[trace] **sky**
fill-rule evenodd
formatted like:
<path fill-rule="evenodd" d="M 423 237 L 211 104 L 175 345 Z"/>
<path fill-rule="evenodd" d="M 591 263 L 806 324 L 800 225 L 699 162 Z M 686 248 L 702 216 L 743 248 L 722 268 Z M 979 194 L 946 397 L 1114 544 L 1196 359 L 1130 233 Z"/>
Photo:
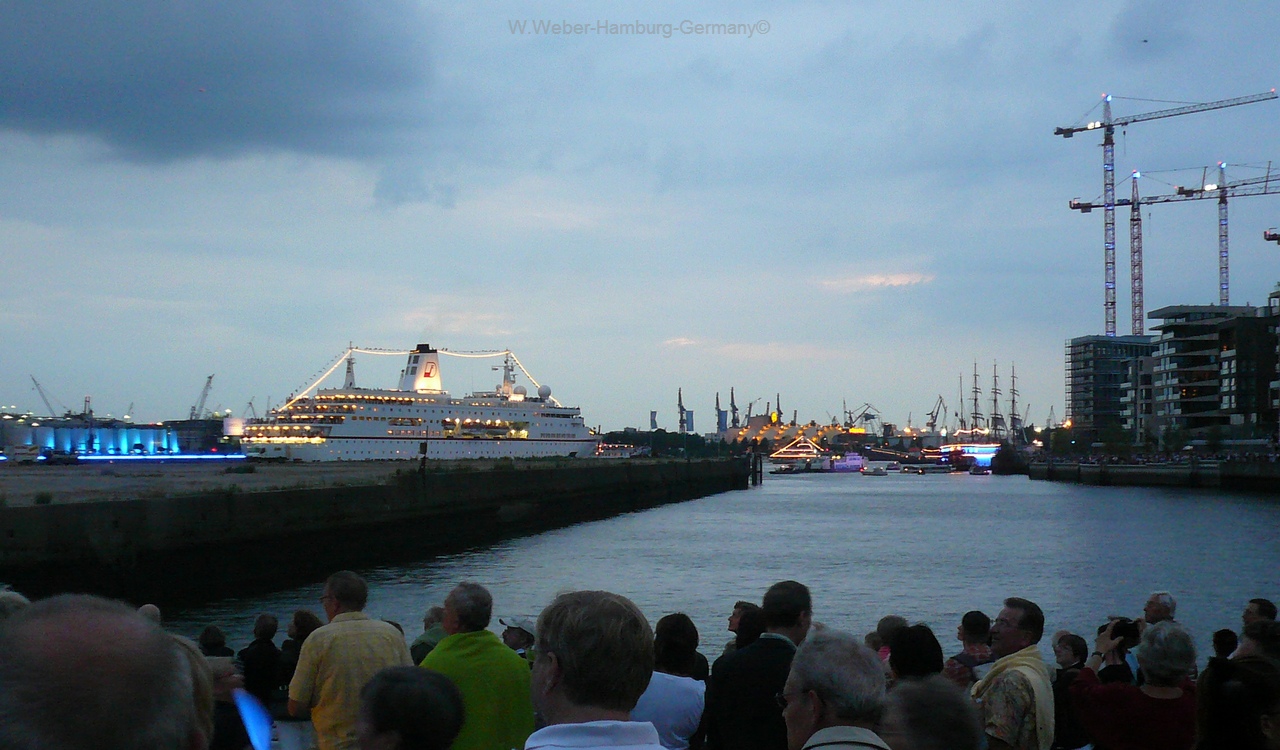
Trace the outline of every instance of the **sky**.
<path fill-rule="evenodd" d="M 714 396 L 760 410 L 779 393 L 785 415 L 823 422 L 868 402 L 889 422 L 920 425 L 940 395 L 953 413 L 977 363 L 985 398 L 994 364 L 1005 391 L 1016 366 L 1020 406 L 1037 425 L 1063 414 L 1063 347 L 1069 337 L 1103 333 L 1103 216 L 1069 211 L 1069 199 L 1101 197 L 1101 136 L 1054 137 L 1054 128 L 1100 118 L 1101 94 L 1112 93 L 1115 117 L 1268 91 L 1280 83 L 1274 2 L 795 2 L 325 2 L 45 0 L 0 4 L 0 409 L 44 411 L 33 375 L 62 409 L 91 396 L 96 413 L 150 420 L 184 418 L 213 373 L 207 408 L 258 412 L 306 386 L 349 345 L 407 350 L 420 342 L 459 351 L 510 349 L 564 404 L 580 406 L 589 426 L 647 428 L 651 409 L 664 429 L 675 429 L 677 388 L 701 432 L 714 427 Z M 1258 176 L 1280 144 L 1280 100 L 1130 125 L 1116 134 L 1117 193 L 1128 196 L 1130 172 L 1140 168 L 1144 195 L 1200 183 L 1203 167 L 1226 161 L 1229 180 Z M 1217 204 L 1209 200 L 1151 207 L 1144 217 L 1146 307 L 1217 303 Z M 1231 303 L 1262 304 L 1280 279 L 1280 245 L 1262 241 L 1263 230 L 1280 224 L 1280 201 L 1266 195 L 1231 202 Z M 456 394 L 495 385 L 489 361 L 443 361 L 444 386 Z M 1128 209 L 1117 210 L 1119 333 L 1129 332 Z M 358 357 L 358 385 L 394 387 L 401 358 Z"/>

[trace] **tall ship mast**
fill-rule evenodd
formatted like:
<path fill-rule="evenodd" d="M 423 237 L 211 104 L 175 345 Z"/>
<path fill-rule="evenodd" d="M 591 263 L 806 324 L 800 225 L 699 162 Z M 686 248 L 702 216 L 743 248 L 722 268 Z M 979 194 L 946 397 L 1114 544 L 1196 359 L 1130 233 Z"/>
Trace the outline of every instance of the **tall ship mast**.
<path fill-rule="evenodd" d="M 998 385 L 998 367 L 997 363 L 993 362 L 993 379 L 991 391 L 991 396 L 992 410 L 990 420 L 990 436 L 997 439 L 1001 437 L 1005 434 L 1005 423 L 1004 416 L 1000 413 L 999 398 L 1002 393 Z"/>
<path fill-rule="evenodd" d="M 411 459 L 422 458 L 442 459 L 589 455 L 594 452 L 599 439 L 586 426 L 578 408 L 560 405 L 546 384 L 538 384 L 510 350 L 491 352 L 452 352 L 421 343 L 412 351 L 361 349 L 351 346 L 318 380 L 262 419 L 246 425 L 241 441 L 243 451 L 251 458 L 309 461 Z M 502 357 L 502 381 L 494 389 L 455 398 L 442 388 L 440 354 L 468 358 Z M 355 385 L 354 353 L 381 355 L 408 355 L 397 389 L 367 389 Z M 342 388 L 317 388 L 344 360 L 348 364 Z M 536 388 L 535 396 L 515 380 L 517 367 Z"/>

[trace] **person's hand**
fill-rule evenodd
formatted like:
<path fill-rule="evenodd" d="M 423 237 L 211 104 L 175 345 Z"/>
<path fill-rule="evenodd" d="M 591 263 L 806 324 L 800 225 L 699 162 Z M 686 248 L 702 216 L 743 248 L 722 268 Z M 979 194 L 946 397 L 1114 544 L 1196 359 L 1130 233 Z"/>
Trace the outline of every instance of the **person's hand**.
<path fill-rule="evenodd" d="M 1095 641 L 1095 651 L 1102 653 L 1103 655 L 1107 654 L 1113 650 L 1121 643 L 1121 639 L 1112 637 L 1112 632 L 1116 622 L 1114 620 L 1107 625 L 1103 632 L 1099 633 Z"/>
<path fill-rule="evenodd" d="M 1145 630 L 1148 626 L 1148 624 L 1145 620 L 1145 618 L 1139 618 L 1133 621 L 1137 626 L 1140 637 L 1143 632 L 1145 632 Z"/>

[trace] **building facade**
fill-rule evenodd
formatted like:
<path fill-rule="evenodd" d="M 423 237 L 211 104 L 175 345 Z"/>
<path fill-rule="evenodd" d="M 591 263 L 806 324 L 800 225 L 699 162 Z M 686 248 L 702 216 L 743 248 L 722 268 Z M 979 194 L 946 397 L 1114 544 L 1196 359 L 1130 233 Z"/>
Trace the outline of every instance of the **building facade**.
<path fill-rule="evenodd" d="M 1275 343 L 1268 329 L 1274 328 L 1267 311 L 1248 306 L 1179 305 L 1160 308 L 1149 313 L 1148 318 L 1159 322 L 1151 326 L 1157 333 L 1152 372 L 1153 406 L 1151 426 L 1159 436 L 1178 430 L 1190 438 L 1225 437 L 1226 429 L 1234 423 L 1239 427 L 1271 421 L 1268 387 L 1275 369 Z"/>
<path fill-rule="evenodd" d="M 1092 335 L 1073 338 L 1066 342 L 1065 353 L 1066 418 L 1082 439 L 1092 442 L 1099 440 L 1111 430 L 1123 430 L 1125 425 L 1123 396 L 1126 392 L 1125 386 L 1128 380 L 1131 360 L 1152 355 L 1156 347 L 1150 336 L 1114 336 Z"/>

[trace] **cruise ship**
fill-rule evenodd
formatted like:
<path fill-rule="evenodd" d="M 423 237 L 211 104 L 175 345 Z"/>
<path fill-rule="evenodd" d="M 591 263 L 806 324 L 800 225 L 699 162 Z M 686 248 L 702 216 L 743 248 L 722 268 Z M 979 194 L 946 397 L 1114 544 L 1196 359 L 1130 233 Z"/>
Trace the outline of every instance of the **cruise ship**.
<path fill-rule="evenodd" d="M 367 389 L 354 386 L 354 352 L 363 350 L 349 348 L 346 354 L 347 374 L 343 388 L 313 390 L 323 379 L 261 420 L 244 425 L 241 441 L 242 451 L 251 458 L 305 461 L 484 458 L 592 455 L 599 440 L 586 426 L 578 408 L 563 406 L 552 397 L 549 386 L 537 384 L 510 351 L 477 354 L 452 353 L 420 343 L 408 356 L 398 389 Z M 492 392 L 479 392 L 457 399 L 442 388 L 439 354 L 460 356 L 502 356 L 502 382 Z M 517 365 L 537 388 L 535 396 L 514 382 Z"/>

